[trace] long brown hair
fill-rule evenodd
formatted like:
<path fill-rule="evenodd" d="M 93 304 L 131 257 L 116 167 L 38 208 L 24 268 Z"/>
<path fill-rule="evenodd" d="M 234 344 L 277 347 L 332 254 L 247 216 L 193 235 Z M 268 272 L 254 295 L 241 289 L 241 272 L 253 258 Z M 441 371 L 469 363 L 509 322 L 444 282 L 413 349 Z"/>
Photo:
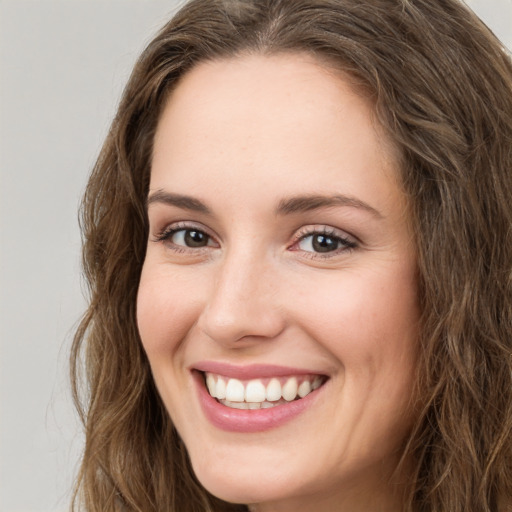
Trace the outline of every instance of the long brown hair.
<path fill-rule="evenodd" d="M 410 203 L 415 229 L 423 313 L 420 361 L 417 382 L 420 410 L 404 449 L 413 464 L 406 510 L 418 512 L 493 512 L 506 509 L 512 496 L 512 65 L 506 50 L 480 20 L 456 0 L 192 0 L 165 26 L 144 51 L 130 77 L 109 134 L 89 180 L 81 211 L 84 270 L 90 293 L 90 305 L 75 336 L 71 364 L 74 396 L 85 426 L 86 442 L 74 500 L 89 511 L 190 512 L 245 510 L 244 506 L 224 503 L 208 494 L 193 476 L 185 450 L 156 391 L 137 331 L 135 303 L 148 232 L 145 208 L 155 129 L 165 100 L 183 74 L 200 61 L 232 57 L 249 52 L 265 54 L 306 52 L 352 76 L 372 95 L 378 119 L 401 154 L 401 180 Z"/>

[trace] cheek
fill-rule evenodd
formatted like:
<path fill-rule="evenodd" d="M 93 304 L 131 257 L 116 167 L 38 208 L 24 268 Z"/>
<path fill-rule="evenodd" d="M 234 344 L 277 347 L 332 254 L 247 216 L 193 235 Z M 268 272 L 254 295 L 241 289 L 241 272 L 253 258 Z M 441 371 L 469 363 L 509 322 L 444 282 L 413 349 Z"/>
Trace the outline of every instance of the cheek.
<path fill-rule="evenodd" d="M 181 282 L 173 276 L 157 267 L 145 264 L 141 276 L 137 299 L 137 321 L 140 337 L 149 362 L 155 383 L 161 397 L 177 428 L 181 423 L 180 418 L 193 415 L 190 404 L 180 405 L 181 401 L 180 391 L 184 390 L 187 386 L 186 374 L 182 370 L 184 366 L 184 342 L 190 329 L 194 324 L 197 318 L 197 306 L 198 302 L 190 291 L 190 287 Z"/>
<path fill-rule="evenodd" d="M 144 265 L 141 277 L 137 299 L 137 322 L 140 335 L 144 348 L 153 366 L 153 357 L 172 354 L 179 348 L 180 341 L 184 338 L 188 329 L 194 322 L 196 309 L 190 293 L 190 288 L 171 276 L 161 272 L 154 271 L 150 265 Z"/>
<path fill-rule="evenodd" d="M 314 288 L 307 288 L 307 293 L 296 290 L 295 296 L 302 320 L 303 329 L 339 360 L 348 378 L 358 380 L 360 384 L 373 385 L 376 381 L 396 390 L 404 385 L 408 387 L 416 359 L 419 313 L 416 282 L 414 268 L 402 268 L 398 267 L 387 271 L 345 272 L 338 280 L 328 276 Z M 397 379 L 401 374 L 404 379 Z"/>

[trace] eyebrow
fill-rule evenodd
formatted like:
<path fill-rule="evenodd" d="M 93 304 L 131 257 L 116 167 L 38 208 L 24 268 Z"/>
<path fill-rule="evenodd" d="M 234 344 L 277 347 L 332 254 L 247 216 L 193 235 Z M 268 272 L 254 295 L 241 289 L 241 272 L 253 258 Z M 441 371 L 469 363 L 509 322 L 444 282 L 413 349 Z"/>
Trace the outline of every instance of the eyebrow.
<path fill-rule="evenodd" d="M 364 210 L 370 213 L 378 219 L 382 219 L 383 215 L 377 210 L 365 202 L 354 197 L 343 195 L 336 195 L 328 196 L 316 194 L 296 196 L 281 200 L 276 209 L 276 214 L 281 215 L 287 215 L 315 210 L 328 207 L 351 207 Z M 187 195 L 170 193 L 162 190 L 158 190 L 150 195 L 147 200 L 147 207 L 155 203 L 159 203 L 177 207 L 209 215 L 213 214 L 209 207 L 201 201 L 193 197 Z"/>
<path fill-rule="evenodd" d="M 162 190 L 158 190 L 150 195 L 147 200 L 146 206 L 148 207 L 152 204 L 157 203 L 161 203 L 172 206 L 206 214 L 211 214 L 211 211 L 204 203 L 197 199 L 190 196 L 166 192 Z"/>
<path fill-rule="evenodd" d="M 364 210 L 370 213 L 378 219 L 385 217 L 377 210 L 362 200 L 350 196 L 342 195 L 335 195 L 329 196 L 313 194 L 314 195 L 303 195 L 281 200 L 277 208 L 277 214 L 282 215 L 305 212 L 327 207 L 346 206 Z"/>

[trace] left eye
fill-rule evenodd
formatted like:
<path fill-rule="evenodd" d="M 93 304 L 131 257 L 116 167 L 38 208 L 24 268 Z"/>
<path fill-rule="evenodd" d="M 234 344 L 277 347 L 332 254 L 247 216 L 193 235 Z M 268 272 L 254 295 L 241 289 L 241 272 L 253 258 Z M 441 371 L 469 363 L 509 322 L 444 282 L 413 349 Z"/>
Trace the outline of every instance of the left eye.
<path fill-rule="evenodd" d="M 168 238 L 170 242 L 174 244 L 179 246 L 183 246 L 191 248 L 196 248 L 205 247 L 209 245 L 212 245 L 210 236 L 203 232 L 197 229 L 180 229 L 173 232 Z"/>
<path fill-rule="evenodd" d="M 308 252 L 323 253 L 333 252 L 343 247 L 348 248 L 355 246 L 350 242 L 340 237 L 323 233 L 315 233 L 303 237 L 296 246 L 301 250 Z"/>

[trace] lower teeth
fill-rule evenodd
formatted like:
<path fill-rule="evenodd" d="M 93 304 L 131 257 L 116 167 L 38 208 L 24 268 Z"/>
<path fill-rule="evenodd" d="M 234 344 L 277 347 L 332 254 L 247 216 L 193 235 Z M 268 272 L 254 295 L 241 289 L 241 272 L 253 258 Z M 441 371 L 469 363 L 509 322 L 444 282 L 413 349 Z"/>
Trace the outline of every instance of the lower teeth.
<path fill-rule="evenodd" d="M 287 400 L 281 399 L 275 402 L 264 401 L 262 402 L 234 402 L 223 399 L 217 401 L 228 407 L 238 409 L 251 410 L 271 408 L 279 405 L 289 403 Z"/>

